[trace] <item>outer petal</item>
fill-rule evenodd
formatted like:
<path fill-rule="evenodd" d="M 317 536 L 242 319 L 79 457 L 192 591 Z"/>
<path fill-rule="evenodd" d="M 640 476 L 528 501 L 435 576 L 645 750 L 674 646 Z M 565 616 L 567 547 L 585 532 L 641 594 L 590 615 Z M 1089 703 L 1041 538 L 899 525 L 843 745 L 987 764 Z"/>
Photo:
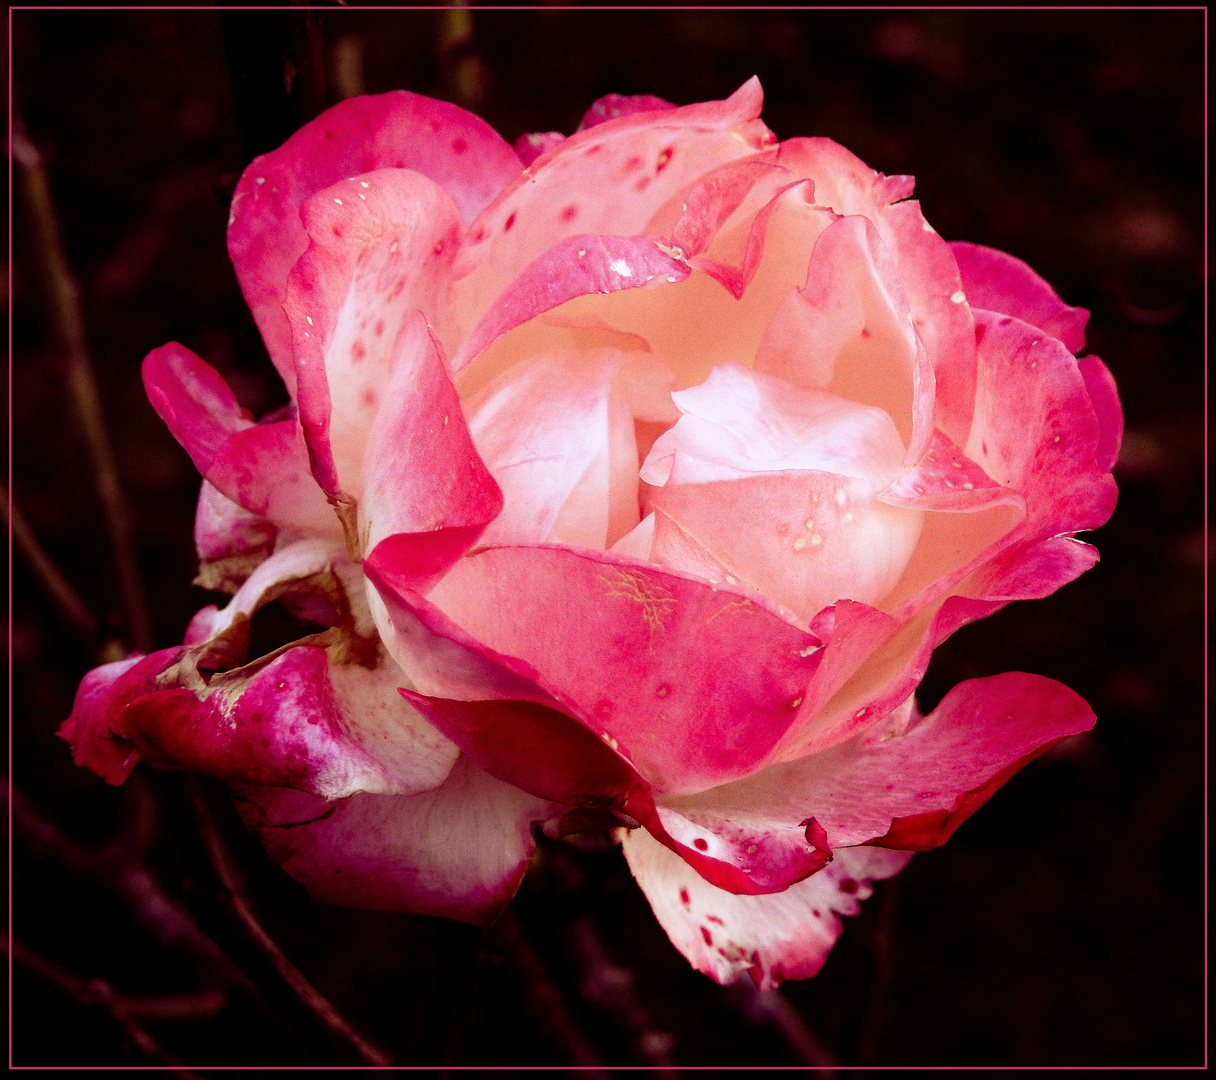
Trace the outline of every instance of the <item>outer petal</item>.
<path fill-rule="evenodd" d="M 523 659 L 555 694 L 566 700 L 616 742 L 658 792 L 692 791 L 749 773 L 791 724 L 816 668 L 820 640 L 775 615 L 742 590 L 720 591 L 706 584 L 605 553 L 523 547 L 485 549 L 461 560 L 431 594 L 431 599 L 471 636 L 498 652 Z M 532 586 L 521 593 L 521 580 Z"/>
<path fill-rule="evenodd" d="M 1048 283 L 1022 260 L 998 250 L 965 242 L 952 242 L 950 246 L 958 265 L 963 287 L 971 307 L 1013 316 L 1040 329 L 1061 341 L 1071 353 L 1079 353 L 1085 346 L 1084 330 L 1089 317 L 1089 311 L 1065 304 Z"/>
<path fill-rule="evenodd" d="M 585 114 L 577 130 L 582 131 L 623 116 L 631 116 L 640 113 L 664 112 L 678 107 L 662 98 L 646 94 L 629 96 L 612 93 L 597 99 Z"/>
<path fill-rule="evenodd" d="M 743 780 L 686 798 L 665 800 L 665 805 L 701 828 L 731 836 L 741 828 L 757 838 L 794 850 L 798 844 L 797 827 L 813 817 L 825 831 L 827 842 L 834 850 L 868 842 L 919 850 L 939 845 L 1018 769 L 1062 739 L 1092 728 L 1095 716 L 1080 696 L 1053 680 L 1020 672 L 964 682 L 952 690 L 930 716 L 918 721 L 907 705 L 870 731 L 836 747 L 787 764 L 773 766 Z"/>
<path fill-rule="evenodd" d="M 481 119 L 453 105 L 400 90 L 382 95 L 346 99 L 300 129 L 281 148 L 255 159 L 245 171 L 234 194 L 229 221 L 228 244 L 240 284 L 276 366 L 293 393 L 295 384 L 291 331 L 282 310 L 289 272 L 309 244 L 298 211 L 307 198 L 339 181 L 380 168 L 412 169 L 434 181 L 452 197 L 467 224 L 520 173 L 520 163 L 510 146 Z"/>
<path fill-rule="evenodd" d="M 418 173 L 386 168 L 335 184 L 312 196 L 299 210 L 311 243 L 288 277 L 284 309 L 292 329 L 300 421 L 308 443 L 314 476 L 330 499 L 357 498 L 362 486 L 361 468 L 367 435 L 379 413 L 390 372 L 416 342 L 411 328 L 414 310 L 421 311 L 429 324 L 440 324 L 451 262 L 459 245 L 462 230 L 456 205 L 437 184 Z"/>
<path fill-rule="evenodd" d="M 716 166 L 741 157 L 772 141 L 771 132 L 758 120 L 763 99 L 759 83 L 753 78 L 726 101 L 702 103 L 657 113 L 645 112 L 613 119 L 571 136 L 539 159 L 486 210 L 470 230 L 469 239 L 458 260 L 452 302 L 457 318 L 462 319 L 459 337 L 466 335 L 490 304 L 535 257 L 567 237 L 590 234 L 638 235 L 646 231 L 657 211 L 673 200 L 698 177 Z M 678 204 L 669 224 L 657 231 L 665 233 L 679 214 Z"/>
<path fill-rule="evenodd" d="M 319 901 L 355 908 L 404 911 L 453 918 L 481 926 L 492 924 L 517 890 L 534 849 L 530 824 L 553 815 L 552 805 L 488 776 L 465 758 L 460 759 L 440 788 L 410 797 L 361 794 L 335 803 L 278 788 L 246 787 L 238 791 L 238 809 L 272 856 Z"/>
<path fill-rule="evenodd" d="M 149 400 L 207 480 L 226 497 L 253 514 L 303 535 L 341 537 L 341 526 L 311 474 L 295 420 L 254 424 L 217 372 L 194 353 L 175 342 L 149 352 L 141 370 Z"/>
<path fill-rule="evenodd" d="M 842 928 L 837 915 L 858 915 L 861 902 L 873 892 L 869 882 L 898 874 L 910 857 L 907 853 L 862 847 L 840 851 L 831 865 L 784 891 L 762 896 L 734 895 L 714 887 L 691 871 L 688 866 L 640 830 L 626 834 L 621 842 L 631 869 L 671 941 L 694 967 L 724 985 L 732 983 L 746 970 L 761 991 L 773 988 L 785 979 L 811 977 L 822 967 Z"/>
<path fill-rule="evenodd" d="M 1099 439 L 1096 454 L 1096 466 L 1102 470 L 1111 470 L 1117 462 L 1122 441 L 1124 424 L 1122 411 L 1115 381 L 1106 365 L 1096 355 L 1079 359 L 1078 364 L 1099 423 Z"/>

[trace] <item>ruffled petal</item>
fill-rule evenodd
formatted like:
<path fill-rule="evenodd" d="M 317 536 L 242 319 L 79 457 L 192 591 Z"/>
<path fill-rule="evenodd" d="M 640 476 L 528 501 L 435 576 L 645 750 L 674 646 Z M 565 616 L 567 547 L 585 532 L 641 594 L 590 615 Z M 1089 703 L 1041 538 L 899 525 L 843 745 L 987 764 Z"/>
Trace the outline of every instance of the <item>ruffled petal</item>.
<path fill-rule="evenodd" d="M 887 411 L 908 448 L 908 460 L 918 459 L 931 436 L 934 393 L 933 374 L 916 330 L 900 273 L 874 225 L 864 216 L 840 217 L 820 234 L 812 253 L 804 287 L 790 294 L 777 310 L 756 355 L 756 369 L 804 387 L 822 387 L 839 396 Z"/>
<path fill-rule="evenodd" d="M 735 895 L 712 886 L 642 830 L 625 833 L 621 843 L 632 872 L 671 941 L 696 969 L 727 986 L 746 971 L 761 990 L 771 989 L 784 980 L 811 977 L 821 969 L 842 929 L 838 915 L 856 915 L 872 891 L 871 881 L 892 877 L 908 863 L 909 853 L 862 847 L 841 850 L 828 867 L 783 891 L 764 895 Z"/>
<path fill-rule="evenodd" d="M 461 758 L 438 789 L 409 797 L 361 794 L 335 802 L 274 787 L 241 787 L 237 792 L 241 815 L 272 856 L 319 901 L 353 908 L 401 911 L 452 918 L 480 926 L 490 925 L 506 906 L 522 880 L 534 847 L 531 824 L 553 815 L 550 805 L 484 773 L 466 758 Z"/>
<path fill-rule="evenodd" d="M 759 118 L 763 92 L 754 78 L 727 100 L 697 104 L 656 113 L 648 111 L 611 119 L 573 135 L 533 162 L 524 175 L 492 204 L 472 227 L 457 263 L 452 309 L 461 322 L 458 338 L 463 338 L 508 285 L 536 256 L 566 238 L 579 235 L 635 236 L 648 231 L 667 234 L 679 213 L 678 196 L 708 170 L 751 153 L 773 139 Z M 675 201 L 675 212 L 663 228 L 648 228 L 657 211 Z"/>
<path fill-rule="evenodd" d="M 1079 353 L 1085 346 L 1085 328 L 1090 314 L 1085 309 L 1065 304 L 1047 282 L 1022 260 L 998 250 L 966 242 L 952 242 L 950 247 L 957 262 L 967 300 L 971 307 L 1013 316 L 1055 337 L 1072 353 Z"/>
<path fill-rule="evenodd" d="M 300 207 L 314 194 L 348 178 L 382 168 L 410 169 L 431 179 L 452 197 L 466 225 L 521 172 L 519 161 L 511 147 L 483 120 L 451 104 L 401 90 L 381 95 L 354 97 L 343 101 L 301 128 L 280 148 L 257 158 L 247 167 L 234 193 L 229 219 L 228 246 L 243 292 L 276 366 L 294 395 L 295 383 L 291 329 L 282 309 L 289 272 L 308 246 L 308 237 L 299 215 Z"/>

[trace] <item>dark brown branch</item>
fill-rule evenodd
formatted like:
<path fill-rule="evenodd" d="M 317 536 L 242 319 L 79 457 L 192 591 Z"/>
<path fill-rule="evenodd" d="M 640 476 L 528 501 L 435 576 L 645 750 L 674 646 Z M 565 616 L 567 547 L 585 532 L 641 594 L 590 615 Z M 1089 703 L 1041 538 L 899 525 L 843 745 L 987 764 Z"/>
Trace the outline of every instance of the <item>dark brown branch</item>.
<path fill-rule="evenodd" d="M 387 1066 L 392 1059 L 364 1038 L 307 979 L 269 936 L 254 913 L 239 872 L 194 778 L 190 776 L 189 783 L 199 838 L 221 890 L 221 899 L 230 917 L 229 922 L 241 935 L 245 946 L 255 951 L 270 967 L 283 985 L 344 1061 L 357 1065 Z"/>
<path fill-rule="evenodd" d="M 180 1017 L 188 1014 L 183 1012 L 184 996 L 160 999 L 160 1004 L 171 1003 L 171 1011 L 158 1010 L 152 1003 L 156 999 L 119 994 L 102 979 L 86 979 L 72 973 L 14 940 L 10 942 L 6 935 L 0 935 L 0 948 L 6 953 L 10 952 L 14 961 L 71 997 L 84 1007 L 104 1009 L 120 1026 L 137 1049 L 144 1057 L 170 1067 L 175 1075 L 185 1080 L 200 1080 L 199 1074 L 183 1067 L 138 1021 L 137 1016 L 148 1018 Z M 190 1016 L 204 1017 L 213 1015 L 223 1008 L 225 1000 L 221 993 L 211 991 L 198 995 L 190 995 Z"/>
<path fill-rule="evenodd" d="M 0 499 L 4 503 L 6 520 L 10 527 L 15 544 L 66 623 L 79 633 L 90 639 L 98 632 L 98 622 L 44 549 L 23 515 L 1 486 Z"/>
<path fill-rule="evenodd" d="M 46 285 L 57 344 L 64 357 L 69 389 L 84 436 L 117 570 L 125 611 L 129 644 L 141 652 L 150 652 L 154 646 L 151 619 L 136 559 L 129 513 L 121 486 L 104 418 L 85 327 L 78 286 L 64 250 L 59 222 L 41 155 L 25 135 L 19 116 L 14 117 L 12 146 L 25 206 L 33 224 L 35 256 Z"/>
<path fill-rule="evenodd" d="M 550 976 L 545 964 L 528 943 L 511 912 L 507 910 L 493 927 L 524 981 L 531 1010 L 540 1021 L 554 1042 L 564 1050 L 571 1065 L 582 1070 L 581 1075 L 598 1080 L 610 1080 L 610 1072 L 571 1014 L 561 993 Z"/>
<path fill-rule="evenodd" d="M 678 1073 L 670 1052 L 675 1043 L 674 1037 L 657 1027 L 636 993 L 634 975 L 631 970 L 614 962 L 604 949 L 591 918 L 584 915 L 574 923 L 570 932 L 573 955 L 579 967 L 580 989 L 588 1001 L 604 1010 L 629 1037 L 636 1057 L 653 1068 L 652 1076 L 673 1079 Z"/>
<path fill-rule="evenodd" d="M 776 989 L 760 992 L 749 978 L 744 977 L 727 989 L 727 993 L 737 1007 L 752 1023 L 769 1025 L 775 1028 L 794 1057 L 801 1063 L 819 1071 L 822 1076 L 831 1077 L 836 1075 L 836 1059 L 829 1049 L 823 1045 L 789 1001 Z"/>

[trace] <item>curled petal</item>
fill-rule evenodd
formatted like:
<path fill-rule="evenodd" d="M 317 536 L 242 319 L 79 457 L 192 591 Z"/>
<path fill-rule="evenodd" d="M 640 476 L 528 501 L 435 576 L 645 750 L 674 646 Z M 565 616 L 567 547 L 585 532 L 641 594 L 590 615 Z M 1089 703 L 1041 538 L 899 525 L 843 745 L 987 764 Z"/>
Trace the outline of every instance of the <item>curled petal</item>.
<path fill-rule="evenodd" d="M 675 945 L 696 969 L 727 986 L 746 971 L 761 990 L 772 989 L 785 979 L 810 977 L 820 970 L 842 929 L 838 915 L 856 915 L 872 891 L 871 881 L 891 877 L 902 869 L 910 857 L 908 853 L 863 847 L 841 850 L 825 869 L 783 891 L 766 895 L 735 895 L 711 885 L 641 829 L 624 834 L 622 845 L 631 869 L 659 921 Z"/>
<path fill-rule="evenodd" d="M 224 495 L 208 481 L 204 480 L 201 487 L 194 525 L 195 546 L 200 560 L 200 571 L 194 583 L 205 589 L 234 593 L 256 568 L 273 551 L 277 530 L 272 522 L 247 510 Z"/>
<path fill-rule="evenodd" d="M 658 793 L 695 790 L 750 772 L 793 721 L 818 662 L 820 641 L 770 611 L 763 600 L 741 589 L 722 589 L 609 554 L 561 548 L 505 547 L 483 549 L 459 561 L 429 597 L 477 642 L 526 663 L 548 689 L 616 742 Z M 519 581 L 532 583 L 521 592 Z"/>

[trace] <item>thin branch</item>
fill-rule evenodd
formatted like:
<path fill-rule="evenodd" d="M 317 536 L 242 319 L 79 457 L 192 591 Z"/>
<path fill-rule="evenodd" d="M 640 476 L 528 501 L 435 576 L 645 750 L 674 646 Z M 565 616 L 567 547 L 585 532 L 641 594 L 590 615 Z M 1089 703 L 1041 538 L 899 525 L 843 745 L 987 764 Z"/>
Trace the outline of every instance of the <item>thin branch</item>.
<path fill-rule="evenodd" d="M 162 946 L 191 956 L 209 980 L 228 987 L 251 985 L 213 941 L 200 931 L 191 915 L 177 901 L 166 895 L 151 872 L 119 845 L 111 845 L 96 851 L 75 842 L 42 816 L 26 796 L 14 785 L 5 784 L 5 791 L 11 790 L 10 820 L 14 845 L 25 857 L 56 867 L 77 881 L 91 886 L 119 900 L 131 913 L 134 923 Z"/>
<path fill-rule="evenodd" d="M 100 979 L 85 979 L 68 971 L 15 940 L 10 941 L 7 935 L 0 935 L 0 950 L 11 955 L 14 961 L 73 998 L 83 1007 L 104 1009 L 122 1028 L 127 1036 L 144 1057 L 170 1067 L 175 1075 L 185 1080 L 202 1080 L 198 1074 L 182 1066 L 137 1020 L 138 1008 L 133 1009 L 132 1004 L 144 1006 L 143 1017 L 155 1018 L 155 1009 L 150 1014 L 147 1007 L 151 999 L 130 997 L 115 992 L 109 984 Z M 193 995 L 195 1007 L 192 1016 L 212 1015 L 224 1006 L 223 994 L 216 1001 L 215 992 L 210 992 L 202 1011 L 198 1008 L 200 995 Z M 181 1016 L 181 999 L 178 995 L 173 1001 L 178 1010 L 170 1015 Z"/>
<path fill-rule="evenodd" d="M 582 1075 L 597 1080 L 610 1080 L 611 1074 L 600 1056 L 583 1033 L 568 1008 L 562 993 L 554 983 L 544 963 L 524 937 L 512 913 L 508 910 L 499 919 L 494 928 L 523 977 L 531 1009 L 556 1043 L 563 1048 L 571 1065 L 582 1070 Z"/>
<path fill-rule="evenodd" d="M 653 1067 L 652 1076 L 669 1079 L 679 1076 L 671 1052 L 676 1039 L 657 1027 L 636 992 L 634 972 L 614 962 L 602 945 L 591 917 L 583 916 L 572 925 L 570 933 L 573 954 L 579 966 L 580 988 L 585 998 L 608 1013 L 631 1040 L 637 1059 Z"/>
<path fill-rule="evenodd" d="M 131 646 L 142 652 L 151 652 L 154 642 L 150 615 L 136 560 L 131 525 L 103 415 L 80 302 L 79 289 L 64 250 L 59 222 L 41 155 L 25 135 L 19 116 L 13 115 L 12 147 L 34 231 L 34 249 L 48 288 L 55 333 L 66 362 L 67 380 L 94 470 L 95 482 L 117 568 Z"/>
<path fill-rule="evenodd" d="M 194 810 L 199 836 L 211 867 L 223 889 L 223 901 L 243 933 L 245 943 L 252 946 L 270 965 L 308 1015 L 318 1024 L 332 1046 L 350 1063 L 383 1067 L 390 1064 L 391 1058 L 364 1038 L 307 979 L 270 937 L 254 914 L 238 870 L 196 783 L 190 783 Z"/>
<path fill-rule="evenodd" d="M 10 527 L 14 541 L 66 623 L 85 637 L 92 638 L 98 631 L 98 622 L 44 549 L 23 515 L 0 485 L 0 500 L 4 502 L 6 522 Z"/>
<path fill-rule="evenodd" d="M 830 1050 L 821 1043 L 797 1011 L 777 989 L 760 992 L 749 978 L 741 978 L 727 990 L 728 996 L 745 1017 L 755 1024 L 768 1024 L 776 1029 L 791 1052 L 799 1062 L 816 1070 L 825 1077 L 835 1076 L 837 1062 Z"/>

